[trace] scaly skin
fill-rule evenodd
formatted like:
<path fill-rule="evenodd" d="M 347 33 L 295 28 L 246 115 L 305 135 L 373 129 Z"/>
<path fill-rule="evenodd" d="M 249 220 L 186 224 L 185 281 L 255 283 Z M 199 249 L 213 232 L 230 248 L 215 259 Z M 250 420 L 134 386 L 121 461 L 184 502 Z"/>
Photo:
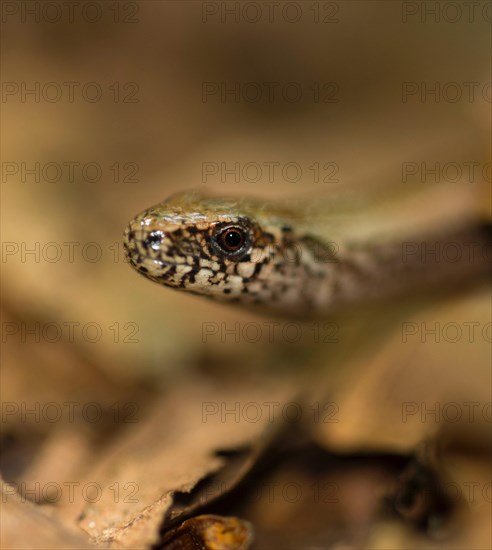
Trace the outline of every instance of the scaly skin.
<path fill-rule="evenodd" d="M 260 307 L 265 310 L 287 315 L 326 315 L 342 311 L 352 305 L 389 297 L 417 289 L 452 285 L 490 273 L 490 236 L 478 222 L 461 222 L 403 237 L 387 238 L 378 242 L 326 241 L 305 231 L 295 215 L 259 202 L 206 197 L 193 192 L 176 195 L 136 216 L 127 227 L 124 237 L 125 252 L 132 266 L 146 277 L 163 285 L 222 301 Z M 413 253 L 423 242 L 428 249 L 448 246 L 461 253 L 457 261 Z"/>

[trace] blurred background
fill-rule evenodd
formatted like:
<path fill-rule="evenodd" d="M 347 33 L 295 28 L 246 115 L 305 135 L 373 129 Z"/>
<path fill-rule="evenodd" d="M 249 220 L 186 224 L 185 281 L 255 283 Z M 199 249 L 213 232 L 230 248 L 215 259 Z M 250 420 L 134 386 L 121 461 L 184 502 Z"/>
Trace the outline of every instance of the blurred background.
<path fill-rule="evenodd" d="M 419 446 L 437 426 L 419 425 L 401 435 L 401 402 L 423 403 L 432 387 L 432 404 L 448 399 L 490 402 L 489 340 L 465 341 L 449 350 L 442 338 L 421 361 L 435 374 L 407 367 L 412 353 L 383 344 L 376 351 L 360 342 L 356 361 L 346 350 L 356 347 L 346 339 L 331 345 L 313 345 L 312 335 L 291 344 L 283 338 L 252 340 L 224 336 L 223 328 L 273 320 L 161 288 L 136 275 L 123 259 L 122 233 L 128 221 L 138 212 L 177 191 L 196 189 L 290 201 L 293 206 L 351 196 L 355 201 L 374 191 L 419 189 L 430 183 L 448 184 L 450 196 L 457 181 L 471 186 L 485 209 L 489 208 L 491 145 L 491 3 L 368 1 L 330 2 L 2 2 L 1 66 L 2 84 L 2 223 L 2 475 L 6 481 L 29 487 L 37 481 L 94 479 L 103 456 L 109 465 L 116 452 L 106 450 L 117 440 L 142 428 L 164 401 L 179 418 L 189 399 L 197 399 L 204 383 L 214 402 L 256 400 L 294 395 L 301 368 L 342 400 L 326 379 L 328 367 L 341 377 L 336 360 L 355 363 L 346 385 L 352 389 L 361 372 L 376 373 L 348 398 L 354 418 L 338 423 L 334 432 L 317 431 L 314 437 L 320 447 L 350 450 L 359 446 L 407 453 Z M 422 319 L 488 322 L 490 297 L 483 289 L 428 313 Z M 353 532 L 366 542 L 376 511 L 361 513 L 354 504 L 343 511 L 324 543 L 350 544 Z M 83 418 L 57 421 L 47 419 L 46 403 L 103 403 L 104 421 L 89 423 Z M 403 384 L 408 390 L 394 406 L 394 424 L 385 440 L 387 409 L 367 414 L 381 395 L 391 394 L 398 380 L 387 378 L 385 368 L 394 369 L 397 364 L 411 377 Z M 271 519 L 262 526 L 259 511 L 248 513 L 266 539 L 263 548 L 286 547 L 279 535 L 292 522 L 292 511 L 272 512 L 274 505 L 266 507 Z M 380 464 L 370 465 L 353 479 L 347 502 L 359 502 Z M 415 535 L 390 530 L 371 532 L 380 548 L 404 546 Z M 53 506 L 72 524 L 86 502 L 70 507 L 64 499 Z M 301 520 L 295 531 L 306 538 L 334 513 L 323 510 L 318 527 Z M 243 444 L 234 425 L 212 449 Z M 132 416 L 130 402 L 138 411 L 138 423 L 116 422 L 109 410 Z M 474 445 L 488 436 L 489 420 L 481 416 Z M 202 416 L 198 412 L 188 431 L 207 434 Z M 480 523 L 490 508 L 490 491 L 481 500 Z M 476 536 L 476 548 L 487 547 L 485 526 Z M 195 481 L 219 467 L 208 464 L 199 475 L 191 464 Z M 480 454 L 479 464 L 469 468 L 486 472 L 487 455 Z M 102 526 L 82 527 L 100 541 Z M 152 494 L 135 506 L 143 508 L 158 498 Z M 165 471 L 173 478 L 172 464 L 183 460 L 176 454 Z M 38 492 L 28 499 L 40 503 L 50 500 Z M 413 546 L 430 548 L 424 534 Z M 364 516 L 364 529 L 347 528 Z M 161 417 L 158 427 L 165 432 L 171 424 Z M 296 539 L 297 547 L 309 547 L 309 539 Z M 445 381 L 450 385 L 443 394 L 435 388 Z M 464 375 L 471 381 L 459 396 Z M 256 441 L 261 430 L 244 436 Z M 463 376 L 463 358 L 471 363 Z M 145 547 L 146 541 L 137 538 L 131 542 Z M 361 416 L 370 417 L 361 429 Z"/>

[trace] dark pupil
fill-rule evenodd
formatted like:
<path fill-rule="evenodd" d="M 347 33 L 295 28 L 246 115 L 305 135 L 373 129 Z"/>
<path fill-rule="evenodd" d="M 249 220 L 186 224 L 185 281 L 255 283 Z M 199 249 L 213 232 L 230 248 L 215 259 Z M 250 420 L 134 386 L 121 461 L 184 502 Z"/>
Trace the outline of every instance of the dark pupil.
<path fill-rule="evenodd" d="M 227 230 L 223 235 L 222 239 L 224 244 L 227 249 L 232 250 L 236 250 L 241 247 L 244 242 L 243 235 L 237 230 Z"/>

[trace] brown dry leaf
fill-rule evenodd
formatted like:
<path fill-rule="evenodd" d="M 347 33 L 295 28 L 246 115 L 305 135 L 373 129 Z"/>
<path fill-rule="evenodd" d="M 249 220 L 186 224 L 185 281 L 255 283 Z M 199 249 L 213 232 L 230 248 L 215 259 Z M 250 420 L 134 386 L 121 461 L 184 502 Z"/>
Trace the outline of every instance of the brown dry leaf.
<path fill-rule="evenodd" d="M 332 421 L 315 423 L 312 430 L 317 441 L 329 448 L 346 451 L 360 449 L 385 449 L 395 452 L 410 452 L 423 442 L 443 430 L 447 433 L 460 430 L 460 425 L 466 424 L 480 441 L 491 440 L 490 419 L 484 421 L 491 395 L 491 379 L 490 366 L 491 358 L 490 335 L 491 298 L 490 289 L 481 287 L 469 292 L 439 306 L 425 310 L 394 323 L 392 331 L 376 350 L 371 348 L 350 364 L 338 381 L 339 386 L 332 389 L 330 400 L 336 408 L 336 417 Z"/>
<path fill-rule="evenodd" d="M 146 547 L 157 542 L 160 528 L 173 503 L 173 496 L 176 492 L 189 493 L 199 481 L 225 468 L 227 473 L 228 459 L 217 452 L 250 448 L 240 466 L 233 465 L 219 486 L 215 486 L 208 496 L 174 513 L 172 520 L 183 515 L 233 487 L 253 464 L 264 441 L 269 441 L 269 432 L 275 433 L 276 422 L 268 413 L 268 404 L 275 403 L 282 404 L 294 393 L 289 383 L 262 386 L 213 385 L 209 382 L 196 382 L 176 387 L 155 406 L 144 422 L 125 434 L 109 449 L 82 483 L 95 483 L 102 492 L 95 503 L 83 503 L 61 510 L 62 514 L 76 516 L 81 513 L 80 525 L 98 542 L 111 542 L 114 547 Z M 251 407 L 249 417 L 243 412 L 247 406 Z M 260 418 L 253 417 L 259 409 L 263 410 Z"/>
<path fill-rule="evenodd" d="M 249 523 L 234 517 L 225 517 L 209 515 L 202 515 L 185 521 L 177 528 L 169 532 L 164 536 L 162 541 L 159 546 L 163 550 L 173 550 L 177 549 L 186 550 L 247 550 L 252 542 L 253 532 L 252 527 Z"/>
<path fill-rule="evenodd" d="M 17 550 L 26 549 L 58 549 L 62 550 L 95 548 L 82 531 L 67 523 L 62 522 L 44 509 L 30 502 L 18 494 L 14 487 L 0 480 L 2 497 L 1 512 L 1 547 L 5 550 L 13 549 Z"/>

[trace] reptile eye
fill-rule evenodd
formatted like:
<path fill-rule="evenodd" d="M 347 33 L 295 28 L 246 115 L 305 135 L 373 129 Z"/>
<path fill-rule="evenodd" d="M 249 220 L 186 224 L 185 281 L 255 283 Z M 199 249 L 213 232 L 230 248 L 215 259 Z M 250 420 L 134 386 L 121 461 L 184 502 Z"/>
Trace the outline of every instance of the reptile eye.
<path fill-rule="evenodd" d="M 235 226 L 230 226 L 221 229 L 215 236 L 214 241 L 221 252 L 231 255 L 236 255 L 244 250 L 247 246 L 249 242 L 249 237 L 247 232 L 243 228 Z"/>
<path fill-rule="evenodd" d="M 223 248 L 228 251 L 236 251 L 241 248 L 244 243 L 244 236 L 242 232 L 237 229 L 227 229 L 220 234 L 220 243 Z"/>

